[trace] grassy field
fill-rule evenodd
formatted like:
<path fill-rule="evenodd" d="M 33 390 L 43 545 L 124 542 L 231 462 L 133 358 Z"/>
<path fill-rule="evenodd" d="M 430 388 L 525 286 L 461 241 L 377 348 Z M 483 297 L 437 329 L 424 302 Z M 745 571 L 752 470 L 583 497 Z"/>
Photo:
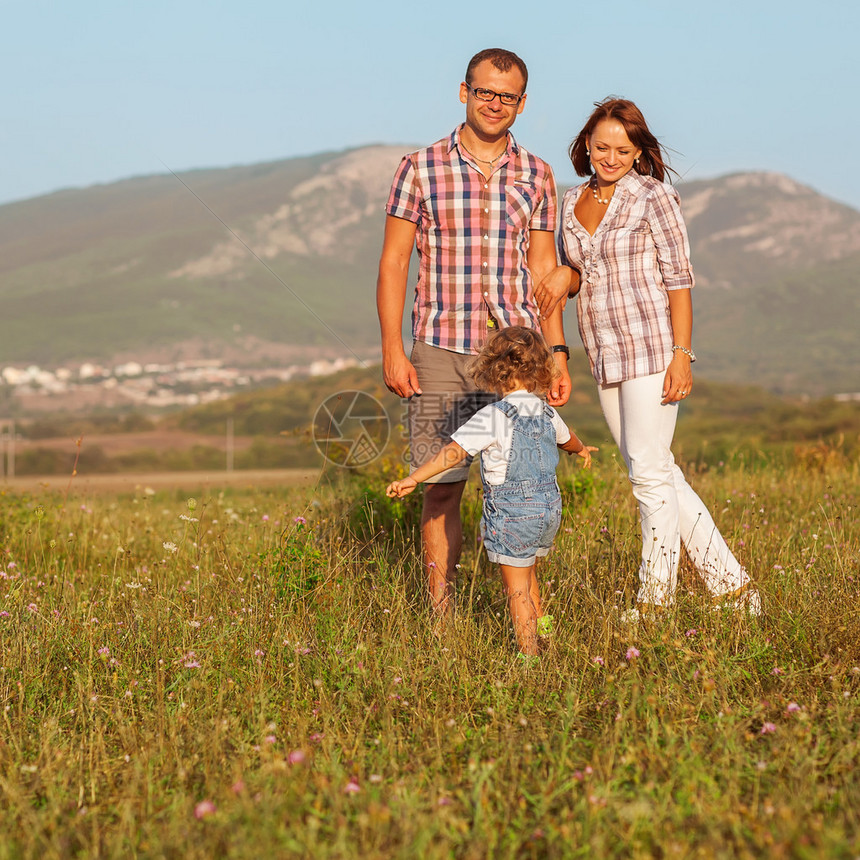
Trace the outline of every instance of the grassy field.
<path fill-rule="evenodd" d="M 714 610 L 687 568 L 676 612 L 632 631 L 617 617 L 634 593 L 639 531 L 627 481 L 613 455 L 603 452 L 592 473 L 561 471 L 566 513 L 556 551 L 543 569 L 544 597 L 558 630 L 537 668 L 516 664 L 500 583 L 479 548 L 479 487 L 470 485 L 464 507 L 467 534 L 456 624 L 439 640 L 430 632 L 414 539 L 420 499 L 390 504 L 381 489 L 398 468 L 384 463 L 361 475 L 322 475 L 313 489 L 240 488 L 139 491 L 125 496 L 67 491 L 4 492 L 0 509 L 0 606 L 2 729 L 0 733 L 0 858 L 135 857 L 511 858 L 548 857 L 860 857 L 860 599 L 860 536 L 857 461 L 802 457 L 791 468 L 732 459 L 691 478 L 762 591 L 765 614 L 754 620 Z"/>

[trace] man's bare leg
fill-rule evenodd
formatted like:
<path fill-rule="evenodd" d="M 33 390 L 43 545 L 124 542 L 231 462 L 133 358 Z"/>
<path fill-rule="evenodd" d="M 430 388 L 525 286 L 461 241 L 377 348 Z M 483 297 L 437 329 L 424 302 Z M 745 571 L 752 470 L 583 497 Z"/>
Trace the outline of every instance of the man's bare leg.
<path fill-rule="evenodd" d="M 463 540 L 460 507 L 465 481 L 453 483 L 427 484 L 425 489 L 421 522 L 423 559 L 428 575 L 429 593 L 432 607 L 441 615 L 446 616 L 452 612 L 456 574 L 456 565 L 460 556 Z"/>

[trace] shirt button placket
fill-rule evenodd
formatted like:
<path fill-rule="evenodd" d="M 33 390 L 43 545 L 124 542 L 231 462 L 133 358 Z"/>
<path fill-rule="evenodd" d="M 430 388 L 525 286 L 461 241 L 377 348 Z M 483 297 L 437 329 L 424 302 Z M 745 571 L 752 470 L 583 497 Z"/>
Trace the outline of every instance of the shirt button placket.
<path fill-rule="evenodd" d="M 485 178 L 482 185 L 481 196 L 480 231 L 481 237 L 481 276 L 480 280 L 488 324 L 491 313 L 489 299 L 490 275 L 489 270 L 490 248 L 490 218 L 491 206 L 489 181 Z"/>

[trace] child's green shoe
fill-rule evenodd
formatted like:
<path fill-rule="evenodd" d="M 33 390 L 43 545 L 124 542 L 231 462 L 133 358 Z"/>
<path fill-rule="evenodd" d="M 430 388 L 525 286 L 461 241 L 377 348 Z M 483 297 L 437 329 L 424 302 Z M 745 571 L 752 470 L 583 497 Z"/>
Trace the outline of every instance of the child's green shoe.
<path fill-rule="evenodd" d="M 554 631 L 554 616 L 550 615 L 542 615 L 537 621 L 536 631 L 538 636 L 542 638 L 548 638 L 552 636 Z"/>

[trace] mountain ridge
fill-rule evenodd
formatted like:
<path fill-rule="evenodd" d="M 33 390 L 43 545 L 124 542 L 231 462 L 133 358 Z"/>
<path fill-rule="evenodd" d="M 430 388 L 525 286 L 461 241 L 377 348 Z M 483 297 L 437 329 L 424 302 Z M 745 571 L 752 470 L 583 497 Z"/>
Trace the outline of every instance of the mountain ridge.
<path fill-rule="evenodd" d="M 67 190 L 0 206 L 0 363 L 57 363 L 129 356 L 139 352 L 226 355 L 250 363 L 267 343 L 275 356 L 284 345 L 318 358 L 351 352 L 364 358 L 379 351 L 374 288 L 387 193 L 396 166 L 409 146 L 376 145 L 259 164 L 136 177 L 79 190 Z M 775 391 L 818 395 L 860 389 L 854 369 L 860 362 L 855 334 L 860 294 L 860 213 L 778 173 L 757 172 L 679 183 L 696 273 L 696 350 L 703 358 L 696 370 L 707 378 L 762 384 Z M 569 341 L 578 344 L 572 306 L 565 317 Z"/>

